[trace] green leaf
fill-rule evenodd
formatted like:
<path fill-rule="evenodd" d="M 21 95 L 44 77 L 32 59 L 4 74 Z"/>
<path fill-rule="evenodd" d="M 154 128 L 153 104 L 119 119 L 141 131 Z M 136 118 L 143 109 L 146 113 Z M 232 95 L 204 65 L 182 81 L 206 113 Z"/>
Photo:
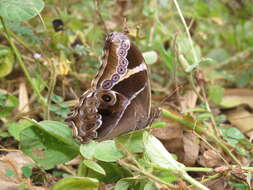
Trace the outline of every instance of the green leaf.
<path fill-rule="evenodd" d="M 10 50 L 11 49 L 5 46 L 1 45 L 0 46 L 0 78 L 2 78 L 6 76 L 11 73 L 13 66 L 14 58 Z"/>
<path fill-rule="evenodd" d="M 94 156 L 96 150 L 96 146 L 98 143 L 94 141 L 92 141 L 86 144 L 82 144 L 80 147 L 80 152 L 83 157 L 87 159 L 92 159 Z"/>
<path fill-rule="evenodd" d="M 26 184 L 20 184 L 18 190 L 26 190 Z"/>
<path fill-rule="evenodd" d="M 117 148 L 114 141 L 110 140 L 106 141 L 104 141 L 97 144 L 96 146 L 96 150 L 94 156 L 96 159 L 107 162 L 114 162 L 118 160 L 123 157 L 123 155 Z"/>
<path fill-rule="evenodd" d="M 78 150 L 79 150 L 79 146 L 75 141 L 73 138 L 72 132 L 70 128 L 64 123 L 56 121 L 49 120 L 45 120 L 40 122 L 36 122 L 35 120 L 30 120 L 29 118 L 29 121 L 33 122 L 33 124 L 50 135 L 54 137 L 58 140 L 66 144 L 73 146 L 73 149 Z"/>
<path fill-rule="evenodd" d="M 24 166 L 20 169 L 22 170 L 22 174 L 27 178 L 31 177 L 32 173 L 32 169 L 27 166 Z"/>
<path fill-rule="evenodd" d="M 222 48 L 216 48 L 218 49 L 214 49 L 209 52 L 207 56 L 208 57 L 212 59 L 217 61 L 218 63 L 223 61 L 227 59 L 229 57 L 229 53 L 227 52 L 228 51 Z"/>
<path fill-rule="evenodd" d="M 85 177 L 66 177 L 68 178 L 64 178 L 59 181 L 53 186 L 52 190 L 93 190 L 97 189 L 99 184 L 97 179 Z"/>
<path fill-rule="evenodd" d="M 140 131 L 136 131 L 129 133 L 125 135 L 120 136 L 115 139 L 116 144 L 119 148 L 119 150 L 121 146 L 123 149 L 127 149 L 129 151 L 133 153 L 137 153 L 144 152 L 143 135 L 143 130 Z"/>
<path fill-rule="evenodd" d="M 106 173 L 104 169 L 98 164 L 94 161 L 90 160 L 84 160 L 83 163 L 89 168 L 103 175 L 107 174 Z"/>
<path fill-rule="evenodd" d="M 146 132 L 145 132 L 143 136 L 144 145 L 145 149 L 145 152 L 147 156 L 151 161 L 153 163 L 158 166 L 162 168 L 168 169 L 177 172 L 184 172 L 184 170 L 185 166 L 182 164 L 176 161 L 173 157 L 165 148 L 159 140 L 155 137 Z"/>
<path fill-rule="evenodd" d="M 78 153 L 78 146 L 72 138 L 71 133 L 66 125 L 59 122 L 49 121 L 43 121 L 38 123 L 34 121 L 34 126 L 24 129 L 20 134 L 20 142 L 21 150 L 30 157 L 34 160 L 41 166 L 47 169 L 54 167 L 54 165 L 64 163 L 74 158 Z"/>
<path fill-rule="evenodd" d="M 235 128 L 229 128 L 225 131 L 225 135 L 228 137 L 234 138 L 239 140 L 240 139 L 244 139 L 245 137 L 241 132 L 239 129 Z"/>
<path fill-rule="evenodd" d="M 107 175 L 103 175 L 93 170 L 89 170 L 88 175 L 90 177 L 92 177 L 98 179 L 98 180 L 103 182 L 107 184 L 115 183 L 119 180 L 123 178 L 130 177 L 132 176 L 130 171 L 124 168 L 118 164 L 114 162 L 106 162 L 98 161 L 97 163 L 105 170 L 106 174 Z"/>
<path fill-rule="evenodd" d="M 148 65 L 156 63 L 158 59 L 158 56 L 156 52 L 154 51 L 147 51 L 149 52 L 144 52 L 143 55 L 145 61 Z"/>
<path fill-rule="evenodd" d="M 213 85 L 211 86 L 209 86 L 208 93 L 208 98 L 213 102 L 216 104 L 219 104 L 221 101 L 224 94 L 224 90 L 221 86 Z"/>
<path fill-rule="evenodd" d="M 9 132 L 15 139 L 19 141 L 20 139 L 20 135 L 21 131 L 33 125 L 34 124 L 30 121 L 26 120 L 21 120 L 17 123 L 10 123 L 5 126 L 7 127 Z"/>
<path fill-rule="evenodd" d="M 4 18 L 6 20 L 16 22 L 21 22 L 29 19 L 37 15 L 41 12 L 44 7 L 44 2 L 41 0 L 0 0 L 0 16 Z"/>
<path fill-rule="evenodd" d="M 7 169 L 5 172 L 6 175 L 10 177 L 12 177 L 16 176 L 15 172 L 13 170 Z"/>
<path fill-rule="evenodd" d="M 0 92 L 0 118 L 3 117 L 5 117 L 12 113 L 13 110 L 17 107 L 19 102 L 18 103 L 18 99 L 14 96 L 13 96 L 3 93 Z"/>
<path fill-rule="evenodd" d="M 145 185 L 143 190 L 157 190 L 157 189 L 153 182 L 150 181 L 146 184 Z"/>
<path fill-rule="evenodd" d="M 130 187 L 131 183 L 123 179 L 124 180 L 119 180 L 116 184 L 114 189 L 117 190 L 128 190 L 128 187 Z"/>

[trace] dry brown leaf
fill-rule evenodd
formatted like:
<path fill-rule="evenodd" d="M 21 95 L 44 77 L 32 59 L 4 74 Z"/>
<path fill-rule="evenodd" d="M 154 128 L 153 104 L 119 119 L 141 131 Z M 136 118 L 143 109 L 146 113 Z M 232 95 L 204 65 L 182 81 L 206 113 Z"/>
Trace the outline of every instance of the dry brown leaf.
<path fill-rule="evenodd" d="M 161 140 L 167 140 L 179 138 L 182 138 L 183 132 L 182 128 L 179 127 L 174 125 L 171 125 L 166 127 L 160 128 L 156 128 L 152 130 L 152 134 Z"/>
<path fill-rule="evenodd" d="M 162 128 L 157 128 L 152 130 L 152 134 L 161 140 L 167 150 L 171 153 L 173 153 L 177 155 L 179 159 L 179 160 L 183 160 L 184 151 L 183 148 L 183 140 L 182 142 L 183 134 L 183 129 L 174 124 L 170 122 L 170 126 L 169 126 Z"/>
<path fill-rule="evenodd" d="M 29 99 L 27 90 L 25 82 L 21 82 L 19 86 L 19 102 L 18 111 L 21 113 L 26 113 L 30 111 L 29 104 Z"/>
<path fill-rule="evenodd" d="M 185 132 L 183 137 L 184 149 L 184 161 L 183 161 L 185 165 L 189 166 L 193 166 L 198 158 L 199 152 L 199 139 L 191 132 Z"/>
<path fill-rule="evenodd" d="M 0 184 L 1 190 L 18 190 L 20 185 L 20 184 L 24 184 L 26 182 L 30 184 L 29 179 L 26 179 L 22 178 L 22 173 L 21 169 L 25 164 L 33 162 L 30 158 L 26 156 L 21 152 L 11 152 L 4 156 L 1 156 L 0 159 Z M 11 177 L 6 174 L 6 171 L 9 170 L 13 171 L 16 175 L 16 176 Z M 28 188 L 26 189 L 41 190 L 45 190 L 45 189 L 41 187 L 37 187 L 33 186 L 32 188 Z"/>
<path fill-rule="evenodd" d="M 200 156 L 200 158 L 199 162 L 202 166 L 207 167 L 212 167 L 210 168 L 221 166 L 225 164 L 223 162 L 217 153 L 215 151 L 211 150 L 208 150 L 204 152 L 202 156 Z"/>
<path fill-rule="evenodd" d="M 220 104 L 222 107 L 226 108 L 230 108 L 238 106 L 244 104 L 249 105 L 252 109 L 253 107 L 253 90 L 245 89 L 225 89 L 224 94 L 224 95 Z"/>
<path fill-rule="evenodd" d="M 0 160 L 1 158 L 0 162 L 2 162 L 10 165 L 10 163 L 14 165 L 12 166 L 15 166 L 15 168 L 20 175 L 22 174 L 21 168 L 26 164 L 29 163 L 33 163 L 33 160 L 27 156 L 25 155 L 21 152 L 11 152 L 6 155 L 1 157 Z"/>
<path fill-rule="evenodd" d="M 242 107 L 238 107 L 238 108 L 228 112 L 227 115 L 227 117 L 231 124 L 232 124 L 238 128 L 239 128 L 241 132 L 246 133 L 244 132 L 249 132 L 253 130 L 253 114 L 252 114 Z"/>
<path fill-rule="evenodd" d="M 181 109 L 183 112 L 188 111 L 186 110 L 191 109 L 195 107 L 198 97 L 194 90 L 188 90 L 181 98 L 180 96 L 180 101 Z"/>

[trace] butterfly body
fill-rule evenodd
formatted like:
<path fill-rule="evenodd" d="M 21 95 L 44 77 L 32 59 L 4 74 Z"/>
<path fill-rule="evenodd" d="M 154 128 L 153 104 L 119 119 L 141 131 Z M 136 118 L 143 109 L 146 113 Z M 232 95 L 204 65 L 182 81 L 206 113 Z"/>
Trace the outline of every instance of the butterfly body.
<path fill-rule="evenodd" d="M 134 44 L 130 42 L 128 36 L 122 33 L 114 32 L 107 36 L 104 48 L 104 54 L 101 66 L 96 76 L 91 83 L 91 88 L 86 91 L 79 99 L 79 103 L 75 108 L 71 116 L 67 119 L 75 137 L 81 142 L 85 143 L 93 139 L 100 141 L 113 138 L 122 134 L 136 129 L 140 129 L 146 127 L 150 120 L 150 86 L 147 67 L 142 54 Z"/>

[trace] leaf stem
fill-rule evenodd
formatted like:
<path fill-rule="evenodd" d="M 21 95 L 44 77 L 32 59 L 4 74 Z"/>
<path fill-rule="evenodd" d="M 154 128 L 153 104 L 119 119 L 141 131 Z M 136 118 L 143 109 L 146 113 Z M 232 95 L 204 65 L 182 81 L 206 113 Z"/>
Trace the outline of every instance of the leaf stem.
<path fill-rule="evenodd" d="M 176 186 L 163 181 L 157 177 L 145 171 L 141 170 L 135 166 L 131 164 L 124 162 L 126 161 L 120 160 L 119 159 L 118 163 L 123 166 L 132 170 L 140 173 L 146 176 L 154 181 L 158 182 L 157 183 L 165 185 L 171 188 L 175 189 L 178 187 Z"/>

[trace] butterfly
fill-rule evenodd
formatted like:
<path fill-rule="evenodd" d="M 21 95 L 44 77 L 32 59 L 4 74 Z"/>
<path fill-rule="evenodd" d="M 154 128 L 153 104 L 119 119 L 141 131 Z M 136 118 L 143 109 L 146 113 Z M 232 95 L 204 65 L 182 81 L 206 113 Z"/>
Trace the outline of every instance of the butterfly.
<path fill-rule="evenodd" d="M 151 92 L 150 87 L 149 74 L 147 66 L 141 52 L 125 33 L 113 32 L 106 37 L 101 64 L 97 74 L 91 82 L 91 87 L 80 96 L 78 105 L 74 107 L 72 114 L 67 120 L 67 121 L 72 129 L 74 137 L 82 143 L 86 143 L 92 140 L 102 141 L 103 140 L 111 139 L 127 132 L 144 128 L 151 122 Z"/>

